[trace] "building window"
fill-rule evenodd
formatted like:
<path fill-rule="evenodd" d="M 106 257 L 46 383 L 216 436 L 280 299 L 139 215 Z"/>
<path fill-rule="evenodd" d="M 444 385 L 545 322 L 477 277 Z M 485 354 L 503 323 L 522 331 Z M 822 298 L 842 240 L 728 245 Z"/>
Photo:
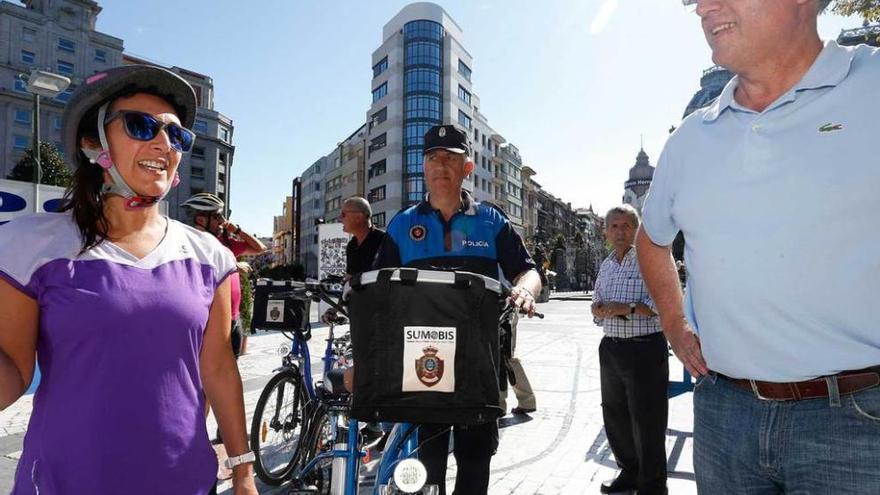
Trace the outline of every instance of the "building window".
<path fill-rule="evenodd" d="M 383 212 L 384 213 L 380 213 L 374 214 L 371 218 L 371 220 L 374 225 L 378 227 L 384 227 L 385 225 L 385 213 Z"/>
<path fill-rule="evenodd" d="M 384 133 L 371 140 L 368 150 L 370 154 L 385 147 L 387 143 L 387 135 L 388 134 Z"/>
<path fill-rule="evenodd" d="M 419 95 L 417 96 L 407 96 L 405 103 L 405 118 L 407 121 L 420 120 L 428 120 L 432 122 L 439 120 L 441 113 L 441 104 L 439 96 L 427 95 Z"/>
<path fill-rule="evenodd" d="M 476 165 L 480 165 L 480 157 L 479 152 L 474 151 L 474 162 Z"/>
<path fill-rule="evenodd" d="M 325 202 L 325 211 L 335 210 L 340 208 L 341 206 L 341 201 L 342 201 L 340 196 L 338 196 L 334 198 Z"/>
<path fill-rule="evenodd" d="M 325 191 L 328 193 L 336 190 L 342 187 L 342 177 L 336 177 L 326 182 Z"/>
<path fill-rule="evenodd" d="M 384 200 L 386 196 L 386 186 L 381 186 L 370 190 L 367 200 L 371 203 Z"/>
<path fill-rule="evenodd" d="M 316 181 L 314 190 L 316 191 L 320 191 L 321 190 L 320 186 L 320 182 L 317 182 Z"/>
<path fill-rule="evenodd" d="M 74 64 L 61 60 L 57 60 L 57 72 L 62 75 L 73 76 L 74 72 Z"/>
<path fill-rule="evenodd" d="M 371 115 L 369 126 L 369 129 L 372 130 L 372 128 L 384 122 L 387 118 L 387 107 L 385 107 Z"/>
<path fill-rule="evenodd" d="M 469 106 L 471 106 L 471 93 L 466 90 L 462 85 L 459 85 L 458 92 L 458 96 L 460 100 L 461 100 Z"/>
<path fill-rule="evenodd" d="M 191 153 L 192 158 L 199 159 L 204 159 L 205 157 L 205 148 L 201 147 L 193 147 Z"/>
<path fill-rule="evenodd" d="M 435 42 L 423 41 L 407 43 L 405 52 L 406 54 L 405 62 L 407 66 L 422 65 L 427 65 L 437 67 L 441 66 L 442 58 L 441 46 Z"/>
<path fill-rule="evenodd" d="M 387 56 L 380 61 L 380 62 L 373 66 L 373 76 L 374 78 L 378 76 L 384 72 L 388 67 L 388 61 Z"/>
<path fill-rule="evenodd" d="M 475 142 L 479 142 L 479 131 L 475 126 L 474 131 L 474 138 Z"/>
<path fill-rule="evenodd" d="M 437 94 L 441 94 L 441 76 L 439 68 L 431 68 L 419 67 L 421 68 L 408 69 L 405 73 L 404 83 L 406 93 L 425 92 Z"/>
<path fill-rule="evenodd" d="M 460 110 L 459 109 L 458 120 L 459 124 L 463 126 L 466 130 L 471 128 L 471 119 L 464 111 Z"/>
<path fill-rule="evenodd" d="M 191 176 L 193 179 L 197 179 L 204 180 L 205 176 L 205 170 L 203 167 L 197 166 L 192 166 L 191 169 Z"/>
<path fill-rule="evenodd" d="M 59 131 L 62 129 L 62 117 L 57 115 L 53 117 L 53 126 L 54 130 Z"/>
<path fill-rule="evenodd" d="M 32 52 L 26 50 L 22 50 L 21 53 L 21 60 L 23 63 L 30 64 L 34 64 L 35 62 L 35 54 Z"/>
<path fill-rule="evenodd" d="M 22 32 L 22 38 L 24 42 L 31 43 L 35 42 L 36 34 L 36 30 L 27 27 L 23 27 Z"/>
<path fill-rule="evenodd" d="M 376 88 L 372 92 L 372 99 L 373 103 L 377 102 L 387 94 L 387 82 Z"/>
<path fill-rule="evenodd" d="M 459 60 L 459 69 L 458 67 L 459 74 L 461 74 L 466 80 L 471 81 L 471 69 L 461 60 Z"/>
<path fill-rule="evenodd" d="M 219 136 L 221 140 L 228 143 L 229 141 L 229 129 L 225 127 L 221 126 L 219 126 Z"/>
<path fill-rule="evenodd" d="M 94 59 L 96 62 L 105 63 L 107 62 L 107 53 L 105 50 L 97 49 L 95 51 L 95 57 Z"/>
<path fill-rule="evenodd" d="M 63 38 L 59 38 L 58 43 L 58 49 L 70 53 L 75 53 L 76 43 L 70 40 Z"/>
<path fill-rule="evenodd" d="M 219 163 L 221 167 L 226 168 L 228 164 L 228 154 L 226 153 L 220 153 L 219 156 Z"/>
<path fill-rule="evenodd" d="M 30 139 L 26 136 L 18 135 L 14 135 L 14 144 L 13 149 L 18 152 L 23 152 L 30 148 Z"/>
<path fill-rule="evenodd" d="M 197 133 L 203 134 L 207 134 L 208 130 L 208 126 L 206 121 L 198 119 L 194 121 L 193 127 L 193 131 Z"/>
<path fill-rule="evenodd" d="M 18 92 L 24 93 L 28 93 L 27 92 L 26 82 L 17 76 L 14 76 L 14 90 Z"/>
<path fill-rule="evenodd" d="M 313 236 L 313 244 L 317 244 L 319 239 L 318 233 Z M 319 208 L 318 207 L 317 203 L 315 207 L 315 208 Z M 316 204 L 319 200 L 315 200 Z"/>
<path fill-rule="evenodd" d="M 61 156 L 64 156 L 64 147 L 62 143 L 60 142 L 54 142 L 54 145 L 56 149 Z"/>
<path fill-rule="evenodd" d="M 29 125 L 31 124 L 31 112 L 26 110 L 15 110 L 14 115 L 14 119 L 15 123 Z"/>
<path fill-rule="evenodd" d="M 368 172 L 368 180 L 385 174 L 386 170 L 386 160 L 382 160 L 371 165 Z"/>

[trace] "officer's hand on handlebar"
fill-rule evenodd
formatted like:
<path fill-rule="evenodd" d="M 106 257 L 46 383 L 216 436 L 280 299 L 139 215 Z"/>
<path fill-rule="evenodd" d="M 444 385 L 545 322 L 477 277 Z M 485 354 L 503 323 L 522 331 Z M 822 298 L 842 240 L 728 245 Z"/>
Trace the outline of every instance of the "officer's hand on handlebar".
<path fill-rule="evenodd" d="M 321 318 L 322 322 L 329 325 L 334 323 L 338 316 L 336 310 L 332 308 L 325 310 Z"/>
<path fill-rule="evenodd" d="M 521 312 L 527 314 L 529 318 L 534 316 L 536 309 L 536 303 L 534 297 L 528 289 L 519 286 L 515 286 L 510 289 L 510 294 L 508 298 L 511 304 L 519 308 Z"/>

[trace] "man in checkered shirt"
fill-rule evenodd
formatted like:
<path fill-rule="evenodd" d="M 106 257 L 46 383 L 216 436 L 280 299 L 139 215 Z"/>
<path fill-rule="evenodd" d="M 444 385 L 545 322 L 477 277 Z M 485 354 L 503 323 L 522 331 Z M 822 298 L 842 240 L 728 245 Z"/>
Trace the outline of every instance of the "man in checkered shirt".
<path fill-rule="evenodd" d="M 605 218 L 606 238 L 615 249 L 602 263 L 595 287 L 591 309 L 595 323 L 603 327 L 605 335 L 599 347 L 602 404 L 605 429 L 609 444 L 621 471 L 617 478 L 604 483 L 600 488 L 601 494 L 637 490 L 640 495 L 667 494 L 665 440 L 668 412 L 667 388 L 668 376 L 667 344 L 662 332 L 654 304 L 642 280 L 634 246 L 635 235 L 639 226 L 639 213 L 629 205 L 621 205 L 608 211 Z"/>

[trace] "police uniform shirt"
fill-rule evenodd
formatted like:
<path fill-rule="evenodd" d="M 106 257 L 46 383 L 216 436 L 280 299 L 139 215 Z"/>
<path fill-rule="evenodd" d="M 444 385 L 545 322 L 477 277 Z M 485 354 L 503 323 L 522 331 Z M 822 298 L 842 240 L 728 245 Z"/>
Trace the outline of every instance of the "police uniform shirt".
<path fill-rule="evenodd" d="M 521 238 L 516 232 L 503 212 L 490 203 L 477 203 L 467 192 L 462 191 L 462 207 L 446 222 L 439 211 L 432 208 L 427 200 L 400 212 L 392 219 L 387 228 L 387 235 L 376 257 L 375 268 L 408 267 L 423 269 L 469 271 L 499 280 L 499 267 L 505 279 L 512 281 L 522 273 L 536 267 Z"/>
<path fill-rule="evenodd" d="M 370 270 L 373 264 L 379 248 L 386 236 L 385 232 L 376 228 L 372 228 L 359 246 L 356 236 L 351 238 L 346 247 L 346 270 L 347 274 L 352 276 Z"/>

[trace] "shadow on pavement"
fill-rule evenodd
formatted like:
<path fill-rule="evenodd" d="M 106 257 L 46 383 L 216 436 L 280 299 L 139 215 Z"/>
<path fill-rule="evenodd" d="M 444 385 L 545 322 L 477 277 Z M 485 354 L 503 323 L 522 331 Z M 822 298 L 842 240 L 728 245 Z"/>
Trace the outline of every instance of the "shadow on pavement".
<path fill-rule="evenodd" d="M 668 478 L 680 479 L 691 481 L 695 481 L 695 477 L 694 473 L 682 471 L 677 471 L 673 468 L 678 465 L 684 446 L 686 440 L 693 437 L 692 432 L 687 432 L 671 429 L 667 429 L 667 436 L 675 439 L 672 449 L 667 460 L 668 469 L 667 474 Z M 603 426 L 593 443 L 585 455 L 585 460 L 594 462 L 611 469 L 618 469 L 616 463 L 612 460 L 610 448 Z"/>
<path fill-rule="evenodd" d="M 499 429 L 517 425 L 527 423 L 535 419 L 527 414 L 512 414 L 514 415 L 504 417 L 498 420 L 498 425 Z"/>

